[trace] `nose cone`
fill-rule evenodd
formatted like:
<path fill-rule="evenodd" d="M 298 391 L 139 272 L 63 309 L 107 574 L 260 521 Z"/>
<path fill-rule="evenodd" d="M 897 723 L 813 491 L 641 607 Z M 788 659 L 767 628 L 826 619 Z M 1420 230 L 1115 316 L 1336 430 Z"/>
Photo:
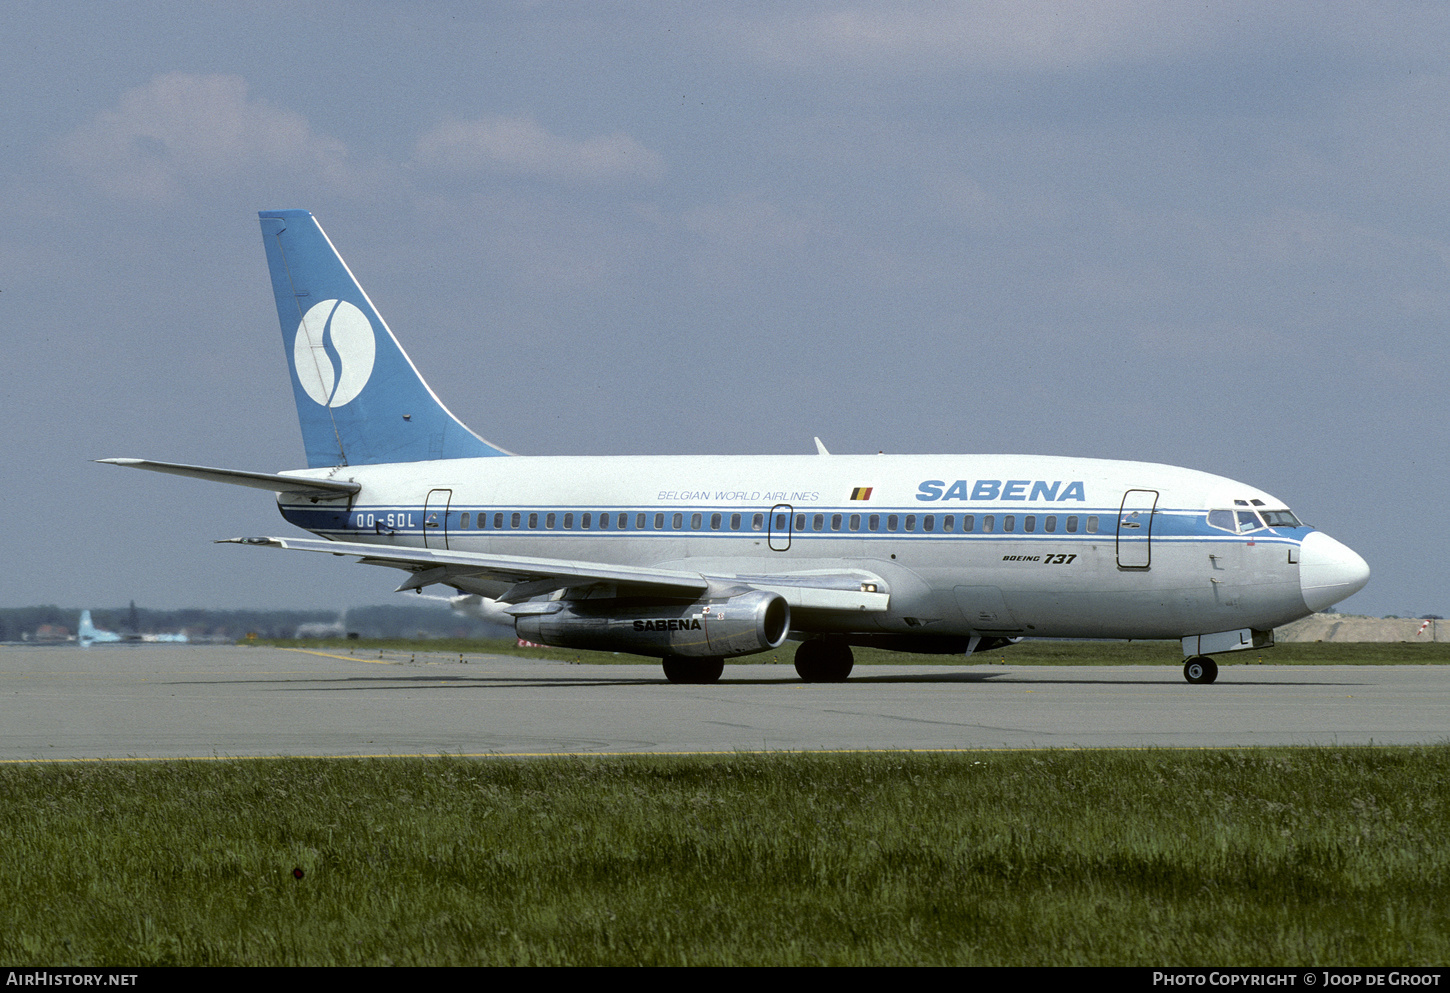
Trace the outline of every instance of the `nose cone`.
<path fill-rule="evenodd" d="M 1340 542 L 1321 532 L 1313 531 L 1302 540 L 1300 555 L 1300 576 L 1302 595 L 1306 606 L 1312 611 L 1318 612 L 1350 596 L 1364 587 L 1370 576 L 1370 569 L 1362 557 Z"/>

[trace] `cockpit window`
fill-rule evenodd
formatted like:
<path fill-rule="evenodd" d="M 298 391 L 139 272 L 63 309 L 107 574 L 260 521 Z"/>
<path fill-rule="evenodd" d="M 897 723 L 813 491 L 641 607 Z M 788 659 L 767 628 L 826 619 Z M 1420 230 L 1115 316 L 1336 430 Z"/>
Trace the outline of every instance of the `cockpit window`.
<path fill-rule="evenodd" d="M 1285 527 L 1289 528 L 1302 527 L 1303 525 L 1291 511 L 1286 510 L 1271 510 L 1262 512 L 1262 516 L 1269 527 Z"/>
<path fill-rule="evenodd" d="M 1207 520 L 1211 526 L 1232 532 L 1237 530 L 1233 511 L 1225 510 L 1214 510 L 1209 512 Z"/>
<path fill-rule="evenodd" d="M 1240 533 L 1256 530 L 1264 526 L 1258 519 L 1258 515 L 1251 511 L 1239 510 L 1236 513 Z"/>

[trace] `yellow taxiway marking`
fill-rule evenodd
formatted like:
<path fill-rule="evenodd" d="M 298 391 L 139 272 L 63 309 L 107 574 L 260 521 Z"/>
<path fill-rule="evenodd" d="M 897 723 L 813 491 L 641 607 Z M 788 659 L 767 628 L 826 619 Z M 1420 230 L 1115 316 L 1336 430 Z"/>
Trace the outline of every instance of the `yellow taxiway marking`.
<path fill-rule="evenodd" d="M 394 660 L 365 658 L 352 655 L 345 656 L 326 652 L 296 648 L 288 648 L 284 647 L 277 650 L 289 651 L 353 661 L 358 661 L 376 664 L 401 664 Z"/>

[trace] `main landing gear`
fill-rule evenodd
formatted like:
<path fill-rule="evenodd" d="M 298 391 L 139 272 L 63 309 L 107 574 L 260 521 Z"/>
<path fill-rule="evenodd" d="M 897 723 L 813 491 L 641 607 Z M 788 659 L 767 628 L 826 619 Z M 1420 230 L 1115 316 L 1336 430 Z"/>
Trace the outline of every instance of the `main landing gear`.
<path fill-rule="evenodd" d="M 671 655 L 663 657 L 662 662 L 665 676 L 670 683 L 681 684 L 707 684 L 717 682 L 723 673 L 724 663 L 723 657 L 690 657 Z"/>
<path fill-rule="evenodd" d="M 796 652 L 794 662 L 798 675 L 806 682 L 844 682 L 854 666 L 853 654 L 847 642 L 830 639 L 816 639 L 803 642 Z"/>
<path fill-rule="evenodd" d="M 1185 679 L 1192 684 L 1211 684 L 1216 680 L 1218 673 L 1218 666 L 1212 658 L 1205 656 L 1194 656 L 1185 661 L 1183 671 Z"/>

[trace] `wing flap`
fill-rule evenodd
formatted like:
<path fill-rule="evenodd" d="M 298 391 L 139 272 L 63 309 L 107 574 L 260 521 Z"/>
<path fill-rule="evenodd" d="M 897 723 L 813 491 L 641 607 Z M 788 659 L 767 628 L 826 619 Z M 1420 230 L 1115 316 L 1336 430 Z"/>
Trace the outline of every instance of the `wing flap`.
<path fill-rule="evenodd" d="M 814 571 L 773 574 L 737 574 L 729 577 L 732 581 L 781 595 L 795 609 L 853 612 L 882 612 L 889 608 L 890 588 L 882 577 L 864 570 Z"/>
<path fill-rule="evenodd" d="M 753 588 L 775 593 L 783 597 L 793 609 L 804 609 L 851 612 L 883 612 L 889 608 L 889 594 L 883 593 L 828 589 L 789 585 L 776 585 L 765 582 L 751 582 Z"/>

